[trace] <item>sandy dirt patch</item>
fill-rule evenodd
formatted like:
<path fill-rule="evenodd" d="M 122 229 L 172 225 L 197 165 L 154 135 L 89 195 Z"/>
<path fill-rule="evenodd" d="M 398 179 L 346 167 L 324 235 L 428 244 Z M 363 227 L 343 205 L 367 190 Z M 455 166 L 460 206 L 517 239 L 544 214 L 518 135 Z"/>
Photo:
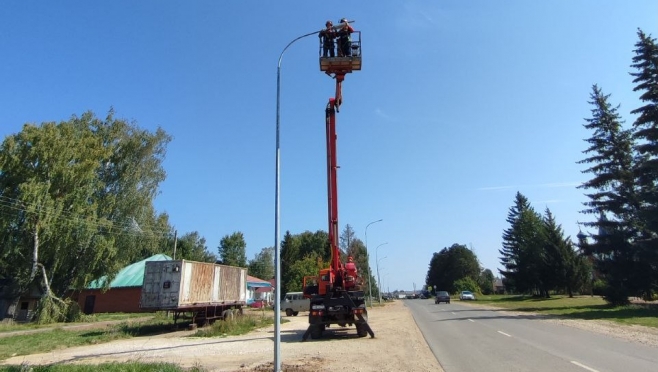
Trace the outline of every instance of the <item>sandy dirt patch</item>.
<path fill-rule="evenodd" d="M 281 326 L 281 358 L 285 371 L 443 371 L 426 343 L 411 314 L 402 300 L 369 310 L 369 322 L 376 337 L 357 338 L 355 327 L 344 328 L 329 328 L 320 340 L 301 341 L 308 324 L 307 316 L 284 317 L 291 321 Z M 189 337 L 190 332 L 178 332 L 172 336 L 140 337 L 98 345 L 69 348 L 46 353 L 15 357 L 5 360 L 2 364 L 24 364 L 37 365 L 63 363 L 95 364 L 105 362 L 139 361 L 144 362 L 169 362 L 185 367 L 200 367 L 210 371 L 261 371 L 272 370 L 274 350 L 274 329 L 269 327 L 254 331 L 246 335 L 223 338 L 201 338 Z"/>

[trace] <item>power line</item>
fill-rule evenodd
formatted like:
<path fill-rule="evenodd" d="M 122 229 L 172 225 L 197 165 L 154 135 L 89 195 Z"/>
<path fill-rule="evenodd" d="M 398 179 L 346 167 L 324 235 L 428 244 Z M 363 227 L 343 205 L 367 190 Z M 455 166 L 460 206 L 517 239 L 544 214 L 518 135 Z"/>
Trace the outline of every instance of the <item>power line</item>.
<path fill-rule="evenodd" d="M 150 234 L 156 236 L 165 237 L 171 235 L 171 231 L 150 229 L 145 231 L 138 225 L 133 217 L 127 222 L 121 222 L 114 220 L 107 219 L 99 222 L 99 218 L 94 216 L 85 216 L 67 211 L 63 210 L 58 213 L 52 210 L 53 208 L 40 205 L 33 203 L 27 203 L 23 201 L 5 196 L 0 195 L 0 212 L 6 216 L 13 216 L 17 215 L 8 211 L 5 208 L 25 213 L 33 213 L 36 211 L 43 213 L 45 217 L 49 217 L 61 222 L 63 221 L 75 224 L 83 222 L 87 226 L 99 229 L 107 229 L 106 234 L 117 235 L 129 235 L 139 237 L 143 237 Z M 33 212 L 25 208 L 29 207 L 35 210 Z M 94 219 L 90 221 L 90 217 Z"/>

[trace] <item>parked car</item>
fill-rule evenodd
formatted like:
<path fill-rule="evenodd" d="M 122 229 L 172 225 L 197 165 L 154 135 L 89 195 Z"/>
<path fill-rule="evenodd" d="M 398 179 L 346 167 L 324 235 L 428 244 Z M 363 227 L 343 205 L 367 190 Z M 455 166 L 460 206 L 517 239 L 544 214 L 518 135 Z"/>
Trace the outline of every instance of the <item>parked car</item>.
<path fill-rule="evenodd" d="M 256 299 L 248 305 L 252 308 L 262 308 L 267 307 L 267 301 L 263 299 Z"/>
<path fill-rule="evenodd" d="M 300 311 L 309 311 L 310 307 L 310 299 L 303 297 L 303 292 L 290 292 L 285 295 L 284 299 L 281 303 L 281 311 L 284 311 L 287 316 L 297 316 Z"/>
<path fill-rule="evenodd" d="M 462 291 L 459 296 L 460 300 L 476 300 L 475 296 L 472 292 L 468 291 Z"/>
<path fill-rule="evenodd" d="M 437 294 L 435 300 L 435 304 L 439 304 L 442 302 L 446 302 L 444 303 L 450 304 L 450 296 L 448 292 L 446 291 L 437 291 Z"/>

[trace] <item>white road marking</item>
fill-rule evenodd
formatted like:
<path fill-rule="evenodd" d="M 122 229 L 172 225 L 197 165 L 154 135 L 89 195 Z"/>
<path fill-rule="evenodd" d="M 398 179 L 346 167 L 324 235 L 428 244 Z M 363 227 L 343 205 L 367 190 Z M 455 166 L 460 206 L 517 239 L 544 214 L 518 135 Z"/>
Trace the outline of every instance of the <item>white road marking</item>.
<path fill-rule="evenodd" d="M 501 331 L 496 331 L 499 333 L 508 337 L 512 337 L 512 336 L 508 334 Z"/>
<path fill-rule="evenodd" d="M 456 313 L 455 312 L 451 312 L 451 314 L 456 315 Z"/>
<path fill-rule="evenodd" d="M 599 372 L 598 370 L 594 369 L 580 363 L 575 361 L 571 361 L 571 363 L 589 371 L 594 372 Z"/>
<path fill-rule="evenodd" d="M 475 321 L 471 319 L 467 319 L 471 322 L 473 322 Z"/>

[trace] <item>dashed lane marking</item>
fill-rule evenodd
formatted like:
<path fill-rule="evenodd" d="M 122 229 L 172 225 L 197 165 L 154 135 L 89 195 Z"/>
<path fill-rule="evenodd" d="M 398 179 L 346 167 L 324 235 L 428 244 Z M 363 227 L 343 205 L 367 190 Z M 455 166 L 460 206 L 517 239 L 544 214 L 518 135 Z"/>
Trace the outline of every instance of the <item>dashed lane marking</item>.
<path fill-rule="evenodd" d="M 591 372 L 600 372 L 597 370 L 580 363 L 575 361 L 571 361 L 571 363 L 578 366 Z"/>
<path fill-rule="evenodd" d="M 499 333 L 508 337 L 512 337 L 512 336 L 508 334 L 501 331 L 496 331 Z"/>

